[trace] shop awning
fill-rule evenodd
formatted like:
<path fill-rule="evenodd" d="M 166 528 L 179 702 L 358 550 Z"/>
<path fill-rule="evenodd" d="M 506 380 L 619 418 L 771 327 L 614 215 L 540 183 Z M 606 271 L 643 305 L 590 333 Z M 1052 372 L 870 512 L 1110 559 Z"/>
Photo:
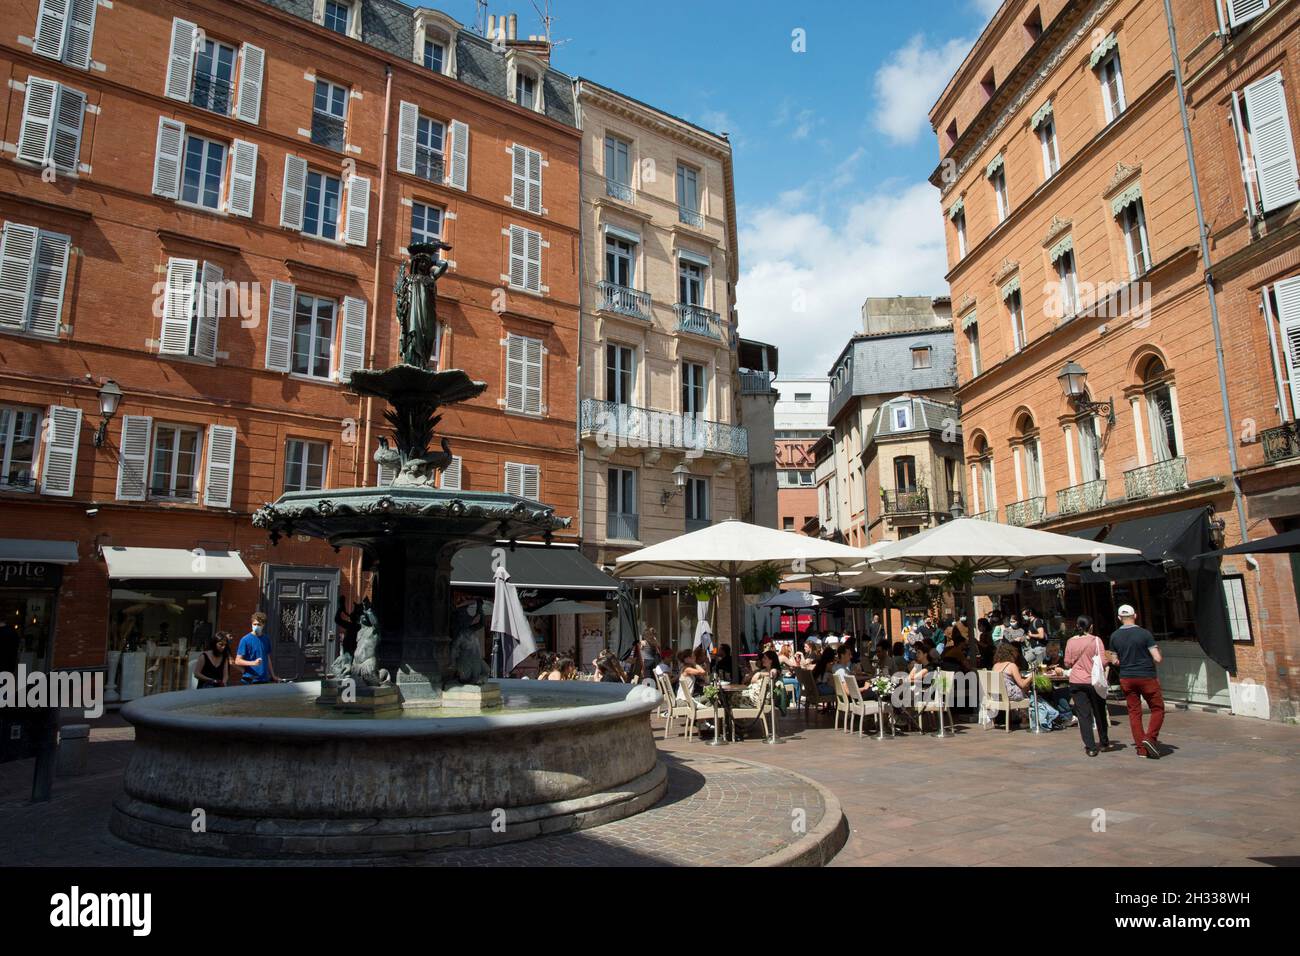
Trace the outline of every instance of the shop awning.
<path fill-rule="evenodd" d="M 1089 540 L 1096 541 L 1105 529 L 1105 525 L 1098 525 L 1060 533 Z M 1063 564 L 1057 564 L 1033 570 L 1032 577 L 1037 578 L 1055 577 L 1067 573 L 1069 565 Z"/>
<path fill-rule="evenodd" d="M 1095 572 L 1088 568 L 1082 569 L 1082 580 L 1086 583 L 1117 580 L 1133 580 L 1147 578 L 1160 578 L 1164 576 L 1164 562 L 1169 561 L 1188 569 L 1202 549 L 1202 526 L 1206 526 L 1206 512 L 1203 507 L 1187 510 L 1146 516 L 1114 524 L 1103 540 L 1107 543 L 1125 546 L 1141 550 L 1141 556 L 1123 556 L 1107 558 L 1105 572 Z"/>
<path fill-rule="evenodd" d="M 1207 552 L 1198 557 L 1211 558 L 1227 555 L 1263 553 L 1289 553 L 1300 552 L 1300 528 L 1271 536 L 1251 541 L 1232 547 L 1216 551 Z"/>
<path fill-rule="evenodd" d="M 231 580 L 247 580 L 253 577 L 237 551 L 225 551 L 130 547 L 104 547 L 103 553 L 108 569 L 108 576 L 114 579 Z"/>
<path fill-rule="evenodd" d="M 458 551 L 453 557 L 451 583 L 453 587 L 489 588 L 493 585 L 493 553 L 498 550 L 503 551 L 511 583 L 522 589 L 541 589 L 578 592 L 588 591 L 618 592 L 619 582 L 604 573 L 575 547 L 558 545 L 546 546 L 525 545 L 521 543 L 512 552 L 508 545 L 468 547 Z"/>
<path fill-rule="evenodd" d="M 0 538 L 0 561 L 13 562 L 31 562 L 51 564 L 75 564 L 79 561 L 76 541 L 71 541 Z"/>

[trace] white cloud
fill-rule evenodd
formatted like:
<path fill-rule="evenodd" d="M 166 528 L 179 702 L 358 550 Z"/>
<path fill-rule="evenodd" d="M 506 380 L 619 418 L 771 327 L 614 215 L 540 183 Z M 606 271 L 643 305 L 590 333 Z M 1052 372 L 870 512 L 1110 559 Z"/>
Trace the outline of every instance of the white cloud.
<path fill-rule="evenodd" d="M 974 6 L 979 13 L 983 16 L 986 21 L 990 20 L 1000 7 L 1002 6 L 1003 0 L 972 0 Z"/>
<path fill-rule="evenodd" d="M 914 143 L 928 128 L 928 112 L 974 42 L 966 38 L 957 38 L 936 46 L 929 46 L 923 34 L 916 34 L 877 70 L 874 80 L 876 103 L 874 121 L 875 127 L 896 144 Z"/>
<path fill-rule="evenodd" d="M 814 191 L 808 187 L 783 194 L 777 204 L 741 210 L 740 242 L 742 273 L 737 292 L 741 336 L 777 345 L 782 369 L 790 373 L 825 374 L 852 334 L 861 331 L 861 305 L 868 296 L 947 294 L 944 228 L 937 192 L 928 182 L 882 186 L 875 192 L 845 195 L 840 189 L 825 189 L 818 204 L 806 203 Z"/>

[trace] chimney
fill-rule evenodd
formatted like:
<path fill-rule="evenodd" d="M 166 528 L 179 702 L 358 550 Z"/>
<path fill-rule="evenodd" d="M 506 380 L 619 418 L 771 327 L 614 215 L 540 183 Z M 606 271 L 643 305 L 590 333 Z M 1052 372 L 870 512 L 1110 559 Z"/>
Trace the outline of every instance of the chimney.
<path fill-rule="evenodd" d="M 509 15 L 508 22 L 508 39 L 512 41 L 516 39 L 517 21 L 517 15 L 513 13 Z"/>
<path fill-rule="evenodd" d="M 486 35 L 489 40 L 494 36 L 496 19 L 495 15 L 489 14 L 487 18 L 487 26 Z"/>

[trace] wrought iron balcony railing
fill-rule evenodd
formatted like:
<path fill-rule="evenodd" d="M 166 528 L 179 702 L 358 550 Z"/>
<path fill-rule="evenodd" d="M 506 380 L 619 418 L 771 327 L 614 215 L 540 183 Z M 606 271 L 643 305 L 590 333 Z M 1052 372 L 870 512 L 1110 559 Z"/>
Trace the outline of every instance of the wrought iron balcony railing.
<path fill-rule="evenodd" d="M 1261 435 L 1264 449 L 1264 457 L 1267 464 L 1300 456 L 1300 423 L 1294 421 L 1263 431 Z"/>
<path fill-rule="evenodd" d="M 200 108 L 225 116 L 230 114 L 233 98 L 233 85 L 231 81 L 204 74 L 197 74 L 194 78 L 191 103 Z"/>
<path fill-rule="evenodd" d="M 1095 510 L 1103 506 L 1106 499 L 1106 482 L 1100 478 L 1071 486 L 1057 491 L 1057 511 L 1060 516 L 1073 515 Z"/>
<path fill-rule="evenodd" d="M 997 523 L 998 521 L 998 514 L 996 510 L 988 510 L 971 515 L 970 517 L 975 520 L 979 520 Z"/>
<path fill-rule="evenodd" d="M 679 206 L 679 220 L 683 223 L 697 229 L 704 229 L 704 216 L 697 210 L 683 206 Z"/>
<path fill-rule="evenodd" d="M 601 448 L 661 448 L 708 454 L 748 457 L 748 431 L 743 427 L 674 412 L 644 408 L 602 400 L 583 399 L 580 412 L 580 431 L 583 437 L 594 439 Z"/>
<path fill-rule="evenodd" d="M 1006 523 L 1010 525 L 1025 526 L 1042 521 L 1045 514 L 1045 496 L 1036 496 L 1006 505 Z"/>
<path fill-rule="evenodd" d="M 424 146 L 416 146 L 415 174 L 429 181 L 440 184 L 445 181 L 445 158 L 443 152 Z"/>
<path fill-rule="evenodd" d="M 600 309 L 624 315 L 645 319 L 652 318 L 652 300 L 650 294 L 606 281 L 600 281 L 597 286 L 600 293 Z"/>
<path fill-rule="evenodd" d="M 885 514 L 905 514 L 928 513 L 930 509 L 928 489 L 884 490 L 882 494 L 882 503 Z"/>
<path fill-rule="evenodd" d="M 607 538 L 613 540 L 623 540 L 634 541 L 639 540 L 639 515 L 633 514 L 607 513 Z"/>
<path fill-rule="evenodd" d="M 344 133 L 345 125 L 342 119 L 318 112 L 313 112 L 312 118 L 311 141 L 316 144 L 340 152 L 344 151 Z"/>
<path fill-rule="evenodd" d="M 606 178 L 606 195 L 624 202 L 631 203 L 635 203 L 635 191 L 629 184 L 623 183 L 616 180 Z"/>
<path fill-rule="evenodd" d="M 725 341 L 721 319 L 718 313 L 693 304 L 678 303 L 673 306 L 678 319 L 678 331 L 690 333 Z"/>
<path fill-rule="evenodd" d="M 751 371 L 741 371 L 740 376 L 741 394 L 769 394 L 772 390 L 772 379 L 768 373 Z"/>
<path fill-rule="evenodd" d="M 1127 500 L 1134 500 L 1184 490 L 1187 485 L 1186 458 L 1180 457 L 1158 462 L 1124 472 L 1125 494 Z"/>
<path fill-rule="evenodd" d="M 32 491 L 37 486 L 34 477 L 29 471 L 7 475 L 0 474 L 0 490 Z"/>
<path fill-rule="evenodd" d="M 712 522 L 708 519 L 703 519 L 685 518 L 685 533 L 701 530 L 710 526 Z"/>

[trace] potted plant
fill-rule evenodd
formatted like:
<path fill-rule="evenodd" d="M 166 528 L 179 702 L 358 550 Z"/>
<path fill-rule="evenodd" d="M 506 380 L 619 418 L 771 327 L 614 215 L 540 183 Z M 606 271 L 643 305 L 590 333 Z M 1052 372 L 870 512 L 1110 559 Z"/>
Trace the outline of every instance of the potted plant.
<path fill-rule="evenodd" d="M 745 595 L 756 595 L 779 589 L 780 583 L 780 571 L 777 565 L 773 563 L 767 563 L 740 576 L 740 582 Z"/>

